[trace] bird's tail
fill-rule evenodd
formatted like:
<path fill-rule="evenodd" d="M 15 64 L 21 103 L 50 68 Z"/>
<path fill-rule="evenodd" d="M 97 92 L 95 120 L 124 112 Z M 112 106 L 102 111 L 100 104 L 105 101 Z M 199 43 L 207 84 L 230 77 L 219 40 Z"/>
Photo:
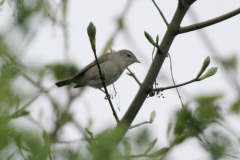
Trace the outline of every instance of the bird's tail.
<path fill-rule="evenodd" d="M 67 79 L 66 79 L 55 83 L 56 86 L 57 84 L 57 87 L 61 87 L 67 85 L 71 83 L 71 78 Z"/>

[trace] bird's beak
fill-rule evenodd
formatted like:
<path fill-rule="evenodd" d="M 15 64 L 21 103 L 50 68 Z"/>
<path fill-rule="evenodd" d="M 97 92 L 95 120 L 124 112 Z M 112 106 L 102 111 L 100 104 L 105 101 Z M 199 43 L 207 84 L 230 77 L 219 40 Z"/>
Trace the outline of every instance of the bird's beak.
<path fill-rule="evenodd" d="M 140 63 L 142 63 L 137 59 L 135 59 L 135 62 Z"/>

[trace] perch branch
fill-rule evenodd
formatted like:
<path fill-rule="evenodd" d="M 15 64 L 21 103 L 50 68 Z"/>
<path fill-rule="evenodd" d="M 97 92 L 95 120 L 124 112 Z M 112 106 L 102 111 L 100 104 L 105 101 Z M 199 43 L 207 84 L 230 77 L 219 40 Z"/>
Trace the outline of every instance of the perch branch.
<path fill-rule="evenodd" d="M 117 122 L 118 123 L 119 123 L 119 119 L 113 106 L 112 102 L 110 98 L 110 96 L 106 87 L 102 72 L 100 67 L 96 53 L 96 50 L 93 50 L 96 61 L 95 61 L 97 65 L 99 71 L 101 82 L 103 86 L 108 100 L 114 116 Z"/>

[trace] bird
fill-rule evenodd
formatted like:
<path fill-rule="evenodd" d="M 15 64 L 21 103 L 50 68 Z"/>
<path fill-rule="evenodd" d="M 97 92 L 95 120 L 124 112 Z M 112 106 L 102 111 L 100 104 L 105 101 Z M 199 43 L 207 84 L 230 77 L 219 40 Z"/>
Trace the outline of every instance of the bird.
<path fill-rule="evenodd" d="M 141 63 L 131 51 L 125 49 L 114 52 L 110 52 L 106 53 L 99 57 L 98 58 L 98 62 L 100 66 L 101 70 L 103 70 L 104 69 L 106 74 L 105 83 L 106 86 L 110 85 L 117 81 L 125 69 L 130 65 L 136 62 L 137 63 Z M 85 67 L 78 73 L 72 77 L 69 78 L 64 80 L 59 81 L 54 84 L 58 87 L 60 87 L 65 86 L 71 84 L 75 84 L 74 88 L 78 88 L 82 87 L 87 86 L 98 89 L 102 88 L 103 86 L 101 82 L 100 77 L 99 71 L 95 60 Z"/>

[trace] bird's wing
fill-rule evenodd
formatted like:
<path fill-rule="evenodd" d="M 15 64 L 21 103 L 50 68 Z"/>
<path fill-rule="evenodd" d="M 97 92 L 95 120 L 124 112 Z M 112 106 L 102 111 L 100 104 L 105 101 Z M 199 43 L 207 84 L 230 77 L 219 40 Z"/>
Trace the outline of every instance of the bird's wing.
<path fill-rule="evenodd" d="M 77 77 L 81 76 L 81 75 L 91 68 L 96 65 L 96 62 L 94 61 L 92 62 L 82 69 L 81 71 L 71 78 L 71 81 Z M 98 58 L 99 65 L 100 64 L 104 62 L 107 61 L 109 54 L 110 54 L 112 53 L 107 53 L 103 55 Z"/>

